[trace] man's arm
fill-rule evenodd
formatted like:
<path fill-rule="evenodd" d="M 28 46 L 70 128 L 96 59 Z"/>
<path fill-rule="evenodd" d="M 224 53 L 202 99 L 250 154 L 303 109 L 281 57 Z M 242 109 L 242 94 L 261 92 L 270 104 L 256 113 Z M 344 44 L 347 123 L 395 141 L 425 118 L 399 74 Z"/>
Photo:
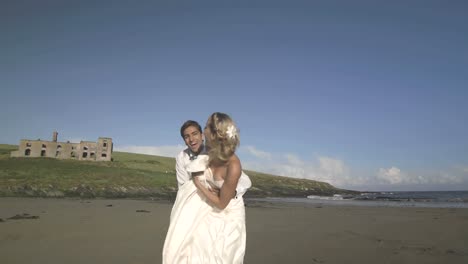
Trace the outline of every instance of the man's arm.
<path fill-rule="evenodd" d="M 184 157 L 185 153 L 183 150 L 176 158 L 176 176 L 178 184 L 178 188 L 180 188 L 184 183 L 190 179 L 190 176 L 185 167 Z"/>

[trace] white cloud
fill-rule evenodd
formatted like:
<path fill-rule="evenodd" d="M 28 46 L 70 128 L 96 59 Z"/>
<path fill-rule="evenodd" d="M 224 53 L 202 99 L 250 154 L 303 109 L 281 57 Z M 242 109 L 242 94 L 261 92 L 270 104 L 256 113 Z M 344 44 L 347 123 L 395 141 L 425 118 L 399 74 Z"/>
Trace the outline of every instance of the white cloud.
<path fill-rule="evenodd" d="M 320 157 L 318 158 L 319 162 L 319 169 L 322 174 L 328 175 L 328 177 L 330 177 L 335 178 L 335 177 L 347 174 L 347 169 L 343 161 L 336 159 L 335 159 L 328 157 Z"/>
<path fill-rule="evenodd" d="M 461 183 L 463 182 L 464 178 L 467 178 L 461 175 L 457 175 L 446 172 L 442 172 L 437 178 L 436 183 L 444 184 Z"/>
<path fill-rule="evenodd" d="M 297 155 L 291 154 L 286 154 L 285 157 L 290 164 L 292 165 L 303 166 L 304 164 L 304 163 Z"/>
<path fill-rule="evenodd" d="M 245 151 L 249 154 L 257 153 L 259 155 L 251 155 L 245 158 L 241 157 L 243 166 L 245 169 L 269 173 L 276 175 L 308 179 L 326 182 L 340 188 L 363 190 L 434 190 L 442 189 L 445 190 L 468 189 L 468 166 L 460 166 L 456 168 L 448 168 L 442 171 L 428 170 L 406 171 L 396 166 L 391 166 L 377 169 L 377 171 L 370 169 L 364 170 L 360 168 L 352 168 L 347 165 L 345 161 L 337 158 L 326 156 L 317 156 L 310 159 L 303 159 L 299 156 L 291 153 L 281 154 L 268 152 L 259 150 L 253 146 L 249 146 Z"/>
<path fill-rule="evenodd" d="M 246 150 L 250 154 L 254 154 L 255 159 L 248 159 L 242 160 L 244 168 L 251 170 L 274 174 L 275 175 L 309 179 L 314 180 L 327 182 L 333 185 L 339 186 L 345 184 L 349 181 L 353 181 L 349 174 L 349 169 L 344 162 L 338 159 L 323 156 L 310 160 L 303 160 L 298 156 L 291 153 L 275 155 L 264 151 L 259 150 L 251 146 Z"/>
<path fill-rule="evenodd" d="M 418 190 L 418 186 L 427 186 L 433 189 L 437 189 L 440 186 L 451 186 L 455 189 L 458 187 L 463 189 L 462 185 L 468 185 L 468 173 L 461 172 L 457 169 L 449 168 L 443 171 L 417 171 L 403 172 L 398 168 L 393 166 L 389 168 L 381 168 L 379 169 L 375 178 L 370 178 L 369 184 L 377 184 L 381 185 L 385 184 L 393 186 L 392 188 L 404 187 L 407 189 L 411 186 Z"/>
<path fill-rule="evenodd" d="M 144 154 L 162 156 L 170 157 L 174 157 L 187 146 L 182 145 L 156 146 L 135 146 L 129 145 L 127 146 L 115 147 L 114 150 L 117 151 Z"/>
<path fill-rule="evenodd" d="M 245 146 L 244 148 L 246 149 L 248 153 L 249 153 L 257 158 L 264 159 L 271 159 L 271 154 L 267 152 L 263 151 L 260 150 L 252 146 Z"/>
<path fill-rule="evenodd" d="M 377 179 L 390 184 L 398 184 L 403 182 L 403 179 L 404 175 L 402 174 L 400 169 L 396 167 L 392 167 L 387 169 L 381 168 L 380 168 L 377 175 Z"/>

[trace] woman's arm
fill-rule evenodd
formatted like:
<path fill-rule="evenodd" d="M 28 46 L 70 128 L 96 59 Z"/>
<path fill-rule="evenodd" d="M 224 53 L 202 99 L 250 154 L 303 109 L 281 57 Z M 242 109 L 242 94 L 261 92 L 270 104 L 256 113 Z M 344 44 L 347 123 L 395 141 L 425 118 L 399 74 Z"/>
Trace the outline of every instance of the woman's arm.
<path fill-rule="evenodd" d="M 222 210 L 226 208 L 230 201 L 236 194 L 236 189 L 239 179 L 241 175 L 241 165 L 239 160 L 236 156 L 236 158 L 230 161 L 227 170 L 227 174 L 225 178 L 222 186 L 219 193 L 219 196 L 212 192 L 208 189 L 201 183 L 197 177 L 194 177 L 194 183 L 197 187 L 210 202 L 217 208 Z"/>

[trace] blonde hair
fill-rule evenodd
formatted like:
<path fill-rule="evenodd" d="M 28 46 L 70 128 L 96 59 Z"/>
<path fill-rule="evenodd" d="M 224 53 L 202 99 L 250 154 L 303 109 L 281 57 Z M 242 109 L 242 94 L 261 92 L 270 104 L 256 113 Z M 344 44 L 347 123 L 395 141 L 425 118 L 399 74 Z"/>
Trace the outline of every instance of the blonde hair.
<path fill-rule="evenodd" d="M 206 127 L 210 131 L 211 137 L 207 142 L 209 148 L 208 152 L 210 164 L 216 164 L 223 165 L 227 163 L 229 159 L 235 152 L 240 143 L 239 133 L 237 128 L 230 116 L 224 113 L 216 112 L 209 117 L 207 122 Z"/>

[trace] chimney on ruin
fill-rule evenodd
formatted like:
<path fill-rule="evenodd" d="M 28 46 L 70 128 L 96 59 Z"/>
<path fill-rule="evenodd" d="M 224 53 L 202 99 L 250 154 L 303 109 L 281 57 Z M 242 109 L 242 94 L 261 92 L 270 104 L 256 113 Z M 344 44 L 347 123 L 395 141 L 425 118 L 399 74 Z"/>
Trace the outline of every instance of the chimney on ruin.
<path fill-rule="evenodd" d="M 55 130 L 53 133 L 53 142 L 57 142 L 58 134 L 57 130 L 56 132 Z"/>

